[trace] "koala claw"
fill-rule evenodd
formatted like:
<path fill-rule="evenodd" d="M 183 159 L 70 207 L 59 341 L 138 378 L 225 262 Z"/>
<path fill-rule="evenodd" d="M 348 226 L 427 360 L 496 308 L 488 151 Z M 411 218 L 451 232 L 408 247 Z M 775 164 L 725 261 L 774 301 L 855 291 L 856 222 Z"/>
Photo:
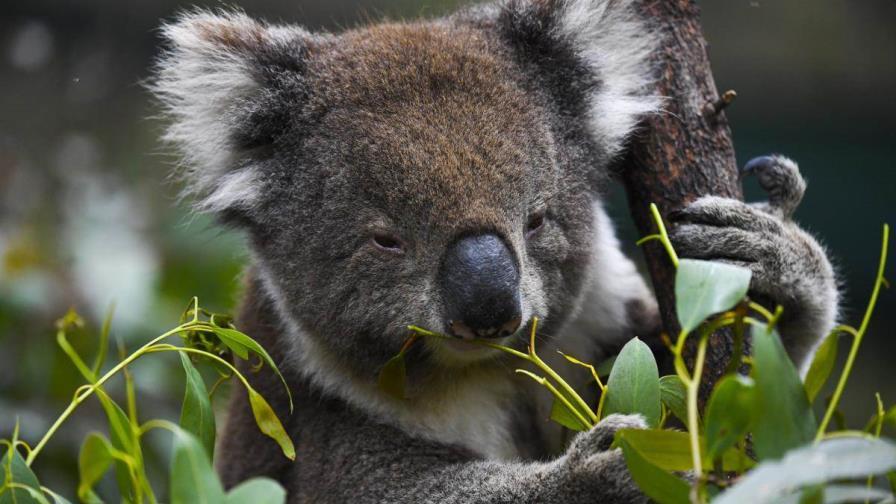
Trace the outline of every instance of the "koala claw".
<path fill-rule="evenodd" d="M 769 195 L 766 211 L 777 213 L 786 219 L 791 217 L 801 201 L 806 188 L 806 183 L 801 175 L 797 164 L 788 158 L 778 155 L 772 155 L 758 157 L 751 160 L 740 170 L 741 176 L 756 175 L 760 185 Z"/>

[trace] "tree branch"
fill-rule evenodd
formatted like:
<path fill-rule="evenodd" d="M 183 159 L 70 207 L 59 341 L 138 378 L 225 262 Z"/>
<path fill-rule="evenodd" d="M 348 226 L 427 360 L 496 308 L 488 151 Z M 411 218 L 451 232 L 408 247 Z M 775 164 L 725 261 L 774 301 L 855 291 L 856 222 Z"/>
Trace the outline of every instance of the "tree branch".
<path fill-rule="evenodd" d="M 699 9 L 694 0 L 643 0 L 636 3 L 647 19 L 651 21 L 663 38 L 654 60 L 658 73 L 656 93 L 666 97 L 664 112 L 646 120 L 640 135 L 635 139 L 622 169 L 622 179 L 625 185 L 631 213 L 642 235 L 654 233 L 655 227 L 648 208 L 650 203 L 656 203 L 664 217 L 704 194 L 743 199 L 729 125 L 722 109 L 735 98 L 732 92 L 720 98 L 716 89 L 700 24 Z M 644 244 L 644 252 L 659 304 L 664 327 L 671 334 L 678 334 L 679 326 L 675 313 L 674 290 L 674 270 L 662 246 L 656 241 Z M 719 332 L 710 337 L 706 373 L 701 397 L 705 398 L 726 365 L 733 346 L 730 332 Z"/>

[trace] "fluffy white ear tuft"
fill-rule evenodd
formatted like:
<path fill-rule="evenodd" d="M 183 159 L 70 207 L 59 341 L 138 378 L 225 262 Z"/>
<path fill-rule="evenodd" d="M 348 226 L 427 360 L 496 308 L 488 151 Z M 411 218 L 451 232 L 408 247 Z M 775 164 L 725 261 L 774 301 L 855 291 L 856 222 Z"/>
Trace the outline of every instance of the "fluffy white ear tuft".
<path fill-rule="evenodd" d="M 590 99 L 590 126 L 598 142 L 606 147 L 611 155 L 616 155 L 621 151 L 624 141 L 644 116 L 658 111 L 663 103 L 661 98 L 651 94 L 650 85 L 654 79 L 649 57 L 658 44 L 658 35 L 651 31 L 647 23 L 635 13 L 630 0 L 560 0 L 556 29 L 564 39 L 570 41 L 582 60 L 589 66 L 600 81 L 600 88 Z"/>
<path fill-rule="evenodd" d="M 164 115 L 169 122 L 162 139 L 175 147 L 181 156 L 182 172 L 188 194 L 197 198 L 197 209 L 214 212 L 232 209 L 249 209 L 258 202 L 260 175 L 250 162 L 242 158 L 235 136 L 254 97 L 262 92 L 265 85 L 263 76 L 265 58 L 280 50 L 289 50 L 289 43 L 308 34 L 299 28 L 269 26 L 251 19 L 241 12 L 212 12 L 196 10 L 181 15 L 175 22 L 162 26 L 161 33 L 168 43 L 168 49 L 159 59 L 155 79 L 149 86 L 162 105 Z"/>

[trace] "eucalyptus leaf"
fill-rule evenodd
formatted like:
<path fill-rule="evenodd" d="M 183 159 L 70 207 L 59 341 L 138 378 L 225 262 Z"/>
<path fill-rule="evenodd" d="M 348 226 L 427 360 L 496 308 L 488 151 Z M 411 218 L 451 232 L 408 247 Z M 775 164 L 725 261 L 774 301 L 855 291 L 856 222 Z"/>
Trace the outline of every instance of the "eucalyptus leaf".
<path fill-rule="evenodd" d="M 677 270 L 675 282 L 676 312 L 683 331 L 689 332 L 696 328 L 711 315 L 728 310 L 734 306 L 746 296 L 751 278 L 751 271 L 745 268 L 724 263 L 689 259 L 682 259 Z"/>
<path fill-rule="evenodd" d="M 174 433 L 174 445 L 170 476 L 170 498 L 172 504 L 219 504 L 225 501 L 225 494 L 222 486 L 211 465 L 210 459 L 198 439 L 187 431 L 176 429 Z"/>
<path fill-rule="evenodd" d="M 776 331 L 769 332 L 765 326 L 760 324 L 753 327 L 753 378 L 755 382 L 755 423 L 752 430 L 755 453 L 760 460 L 779 458 L 789 450 L 803 445 L 813 440 L 818 426 L 796 368 L 788 356 Z"/>
<path fill-rule="evenodd" d="M 667 375 L 660 378 L 660 393 L 661 401 L 672 414 L 680 420 L 686 426 L 688 426 L 687 403 L 687 392 L 683 382 L 677 375 Z"/>
<path fill-rule="evenodd" d="M 231 490 L 226 497 L 225 504 L 283 504 L 286 499 L 286 493 L 282 486 L 277 482 L 268 478 L 258 477 L 242 483 Z"/>
<path fill-rule="evenodd" d="M 602 413 L 605 417 L 613 413 L 632 414 L 638 413 L 644 416 L 649 426 L 656 427 L 659 423 L 661 412 L 659 376 L 656 361 L 649 347 L 637 338 L 633 338 L 623 347 L 614 364 L 607 383 L 606 398 Z"/>
<path fill-rule="evenodd" d="M 650 463 L 623 437 L 617 439 L 617 446 L 622 449 L 626 464 L 633 479 L 644 494 L 660 504 L 689 504 L 689 487 L 686 482 Z"/>
<path fill-rule="evenodd" d="M 3 482 L 0 486 L 0 504 L 26 504 L 46 502 L 39 490 L 40 484 L 38 479 L 25 462 L 17 450 L 10 447 L 0 462 L 0 472 Z M 8 488 L 9 483 L 15 483 L 29 488 Z M 29 489 L 38 491 L 36 495 Z"/>
<path fill-rule="evenodd" d="M 77 491 L 77 495 L 82 502 L 94 501 L 95 495 L 92 495 L 92 490 L 95 485 L 103 476 L 112 464 L 113 460 L 111 449 L 111 443 L 102 435 L 98 433 L 90 433 L 84 440 L 79 454 L 78 463 L 80 479 Z"/>
<path fill-rule="evenodd" d="M 571 430 L 580 432 L 589 430 L 589 427 L 583 424 L 559 399 L 555 398 L 552 405 L 550 419 Z"/>
<path fill-rule="evenodd" d="M 862 502 L 870 502 L 877 503 L 892 496 L 893 495 L 889 492 L 862 484 L 857 484 L 853 485 L 828 485 L 823 488 L 823 497 L 822 502 L 825 504 L 840 504 Z"/>
<path fill-rule="evenodd" d="M 185 372 L 186 381 L 185 386 L 185 393 L 182 406 L 180 421 L 180 426 L 197 437 L 201 442 L 210 458 L 213 458 L 216 432 L 216 424 L 214 415 L 206 386 L 202 377 L 189 358 L 184 352 L 178 352 Z"/>
<path fill-rule="evenodd" d="M 407 397 L 405 396 L 406 388 L 406 365 L 403 353 L 399 353 L 390 359 L 382 368 L 378 377 L 378 384 L 380 389 L 395 399 L 403 400 Z"/>
<path fill-rule="evenodd" d="M 139 489 L 135 488 L 130 475 L 132 471 L 137 471 L 135 464 L 142 460 L 142 450 L 138 440 L 127 415 L 102 389 L 97 389 L 96 392 L 109 422 L 109 430 L 111 443 L 114 448 L 133 457 L 134 463 L 130 464 L 120 460 L 115 460 L 115 472 L 119 490 L 123 498 L 133 500 Z M 145 480 L 145 474 L 137 475 Z"/>
<path fill-rule="evenodd" d="M 248 355 L 245 350 L 251 351 L 260 357 L 272 370 L 278 377 L 286 390 L 289 400 L 291 412 L 293 406 L 291 392 L 288 384 L 270 355 L 262 346 L 249 336 L 235 329 L 223 328 L 215 326 L 211 326 L 211 330 L 220 337 L 222 342 L 226 345 L 244 360 L 248 360 Z"/>
<path fill-rule="evenodd" d="M 828 439 L 789 451 L 781 460 L 763 462 L 741 479 L 738 483 L 715 500 L 713 504 L 739 504 L 745 502 L 753 504 L 775 503 L 780 502 L 800 489 L 833 481 L 864 479 L 870 476 L 896 470 L 896 445 L 886 440 L 863 437 L 844 437 Z"/>
<path fill-rule="evenodd" d="M 253 389 L 249 388 L 248 390 L 250 404 L 254 417 L 259 428 L 263 433 L 275 440 L 280 447 L 284 455 L 291 460 L 295 460 L 295 449 L 293 443 L 276 414 L 264 398 Z"/>
<path fill-rule="evenodd" d="M 804 385 L 809 402 L 812 404 L 826 382 L 836 362 L 838 350 L 839 332 L 835 331 L 830 333 L 823 341 L 816 351 L 804 381 Z"/>
<path fill-rule="evenodd" d="M 616 360 L 616 356 L 612 356 L 602 362 L 596 367 L 596 371 L 600 377 L 604 377 L 608 376 L 611 372 Z"/>
<path fill-rule="evenodd" d="M 737 375 L 728 375 L 717 383 L 708 403 L 705 416 L 705 434 L 709 458 L 715 459 L 721 455 L 724 451 L 733 446 L 747 434 L 753 422 L 755 404 L 755 387 L 753 381 L 749 378 Z"/>
<path fill-rule="evenodd" d="M 46 488 L 42 488 L 43 491 L 53 499 L 53 504 L 72 504 L 69 500 L 54 492 Z M 94 501 L 87 501 L 87 504 L 93 504 L 93 502 L 97 502 L 101 504 L 103 503 L 93 494 Z"/>
<path fill-rule="evenodd" d="M 686 432 L 656 429 L 622 429 L 616 433 L 616 447 L 623 438 L 632 448 L 636 449 L 645 460 L 663 470 L 680 472 L 693 470 L 693 462 L 689 434 Z M 740 471 L 752 467 L 755 463 L 736 449 L 729 449 L 721 455 L 722 471 Z M 704 439 L 700 437 L 702 470 L 710 471 L 714 469 L 713 460 L 707 456 Z"/>

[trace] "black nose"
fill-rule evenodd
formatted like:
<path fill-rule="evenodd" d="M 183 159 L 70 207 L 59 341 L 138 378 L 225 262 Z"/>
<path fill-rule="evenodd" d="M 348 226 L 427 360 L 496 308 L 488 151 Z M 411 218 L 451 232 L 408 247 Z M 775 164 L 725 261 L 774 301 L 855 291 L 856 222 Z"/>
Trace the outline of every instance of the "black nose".
<path fill-rule="evenodd" d="M 452 244 L 446 252 L 439 274 L 439 284 L 445 305 L 449 326 L 454 335 L 467 339 L 476 337 L 489 338 L 501 337 L 514 333 L 521 323 L 521 312 L 519 294 L 519 271 L 512 253 L 498 236 L 491 234 L 464 237 Z"/>

